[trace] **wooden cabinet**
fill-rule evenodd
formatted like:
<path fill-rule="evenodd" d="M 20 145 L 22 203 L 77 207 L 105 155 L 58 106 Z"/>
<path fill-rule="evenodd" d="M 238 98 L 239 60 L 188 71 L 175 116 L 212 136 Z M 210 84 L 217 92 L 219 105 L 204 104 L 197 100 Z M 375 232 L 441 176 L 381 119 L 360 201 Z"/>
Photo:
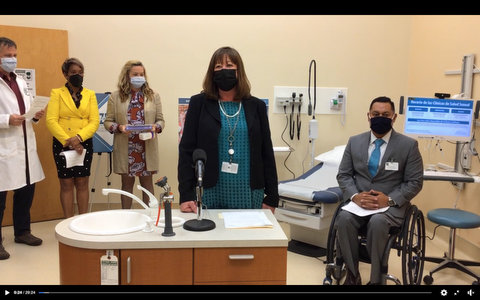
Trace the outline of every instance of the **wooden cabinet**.
<path fill-rule="evenodd" d="M 193 249 L 189 249 L 124 249 L 120 250 L 120 259 L 121 272 L 120 281 L 122 285 L 192 285 L 193 253 Z"/>
<path fill-rule="evenodd" d="M 263 284 L 267 285 L 280 284 L 286 284 L 287 249 L 283 247 L 236 248 L 204 248 L 194 249 L 194 284 Z"/>
<path fill-rule="evenodd" d="M 268 247 L 246 248 L 231 247 L 233 248 L 172 248 L 150 249 L 126 249 L 114 250 L 114 254 L 118 257 L 119 267 L 120 285 L 163 285 L 220 284 L 286 284 L 287 247 Z M 100 257 L 106 254 L 106 250 L 78 248 L 59 243 L 60 275 L 60 285 L 101 285 Z"/>
<path fill-rule="evenodd" d="M 114 250 L 114 255 L 117 256 L 119 263 L 119 274 L 120 278 L 119 283 L 123 285 L 155 285 L 170 285 L 177 284 L 188 285 L 192 284 L 193 254 L 193 249 L 130 249 Z M 101 277 L 100 258 L 106 254 L 106 250 L 77 248 L 59 243 L 60 275 L 60 284 L 65 285 L 101 285 Z"/>
<path fill-rule="evenodd" d="M 88 249 L 78 248 L 59 243 L 59 255 L 60 277 L 60 285 L 99 285 L 101 282 L 101 274 L 100 257 L 106 254 L 106 250 L 92 249 Z M 117 250 L 113 252 L 115 256 L 119 257 L 119 251 Z"/>

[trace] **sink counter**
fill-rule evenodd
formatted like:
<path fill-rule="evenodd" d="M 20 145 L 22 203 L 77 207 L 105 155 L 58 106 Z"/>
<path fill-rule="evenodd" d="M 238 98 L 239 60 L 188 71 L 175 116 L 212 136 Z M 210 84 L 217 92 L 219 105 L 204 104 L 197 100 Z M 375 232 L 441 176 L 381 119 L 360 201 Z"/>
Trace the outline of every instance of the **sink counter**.
<path fill-rule="evenodd" d="M 267 209 L 247 211 L 263 211 L 267 217 L 274 225 L 270 228 L 226 229 L 224 223 L 221 213 L 228 211 L 243 211 L 241 210 L 212 210 L 203 210 L 204 215 L 203 219 L 209 219 L 215 222 L 216 226 L 213 230 L 200 232 L 184 230 L 182 226 L 177 227 L 173 227 L 174 236 L 168 237 L 161 236 L 165 228 L 154 226 L 153 232 L 148 232 L 138 231 L 130 233 L 114 235 L 94 235 L 82 234 L 75 232 L 70 229 L 69 225 L 77 216 L 65 220 L 59 223 L 55 228 L 56 238 L 60 243 L 74 247 L 89 249 L 148 249 L 171 248 L 203 248 L 226 247 L 288 247 L 288 239 L 271 211 Z M 183 213 L 176 209 L 172 209 L 172 216 L 182 217 L 186 220 L 192 219 L 196 219 L 196 214 L 192 213 Z M 142 212 L 144 209 L 135 209 L 134 211 Z"/>
<path fill-rule="evenodd" d="M 162 235 L 164 228 L 155 226 L 152 232 L 139 231 L 115 235 L 98 235 L 82 234 L 71 230 L 69 225 L 77 216 L 61 221 L 55 228 L 56 237 L 59 243 L 60 281 L 62 285 L 104 284 L 100 259 L 106 259 L 108 253 L 108 265 L 113 264 L 113 271 L 108 275 L 116 284 L 127 285 L 147 284 L 152 285 L 163 284 L 167 285 L 176 284 L 185 285 L 196 284 L 286 284 L 287 251 L 288 239 L 270 210 L 204 210 L 204 219 L 215 221 L 216 227 L 208 231 L 187 231 L 181 226 L 173 227 L 174 236 L 166 237 Z M 228 211 L 263 211 L 273 226 L 269 228 L 226 229 L 222 213 Z M 196 219 L 197 215 L 193 213 L 183 213 L 178 210 L 172 210 L 172 217 L 180 217 L 186 220 Z M 144 210 L 134 210 L 140 212 L 148 213 Z M 112 258 L 115 262 L 109 262 Z"/>

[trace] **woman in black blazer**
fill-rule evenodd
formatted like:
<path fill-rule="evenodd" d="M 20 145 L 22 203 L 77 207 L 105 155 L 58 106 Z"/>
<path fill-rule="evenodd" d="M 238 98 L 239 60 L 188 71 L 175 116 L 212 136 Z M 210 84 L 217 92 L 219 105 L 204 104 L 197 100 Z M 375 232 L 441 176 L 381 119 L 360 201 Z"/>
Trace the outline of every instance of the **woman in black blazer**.
<path fill-rule="evenodd" d="M 194 150 L 201 149 L 206 152 L 205 172 L 203 179 L 204 194 L 202 198 L 203 204 L 208 208 L 268 208 L 273 211 L 278 205 L 278 180 L 265 102 L 250 95 L 250 87 L 240 55 L 234 48 L 222 47 L 213 54 L 203 84 L 203 92 L 191 97 L 179 146 L 178 174 L 180 198 L 180 209 L 184 212 L 196 212 L 195 194 L 196 180 L 192 157 Z"/>

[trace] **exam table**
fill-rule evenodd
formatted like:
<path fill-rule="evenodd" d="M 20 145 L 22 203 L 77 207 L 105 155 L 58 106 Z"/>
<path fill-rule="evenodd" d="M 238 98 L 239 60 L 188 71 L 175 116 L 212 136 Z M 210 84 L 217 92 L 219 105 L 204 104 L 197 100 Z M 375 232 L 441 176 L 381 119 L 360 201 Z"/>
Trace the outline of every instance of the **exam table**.
<path fill-rule="evenodd" d="M 280 198 L 278 207 L 275 211 L 275 215 L 278 221 L 289 223 L 290 227 L 290 235 L 289 250 L 300 254 L 317 257 L 323 256 L 327 247 L 328 232 L 334 213 L 342 198 L 342 193 L 338 185 L 336 178 L 339 165 L 345 149 L 345 145 L 335 147 L 333 150 L 320 154 L 315 158 L 319 163 L 297 178 L 279 182 L 279 194 Z"/>

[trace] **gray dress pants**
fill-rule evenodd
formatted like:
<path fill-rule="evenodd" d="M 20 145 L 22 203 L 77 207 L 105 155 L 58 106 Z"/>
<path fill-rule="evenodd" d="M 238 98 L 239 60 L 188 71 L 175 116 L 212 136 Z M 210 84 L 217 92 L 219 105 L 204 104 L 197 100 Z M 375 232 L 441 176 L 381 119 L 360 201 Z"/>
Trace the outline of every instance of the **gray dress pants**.
<path fill-rule="evenodd" d="M 335 221 L 335 227 L 337 231 L 337 251 L 339 250 L 348 269 L 354 274 L 358 274 L 359 254 L 359 242 L 358 237 L 360 229 L 366 226 L 366 247 L 371 260 L 371 266 L 370 283 L 381 283 L 381 264 L 386 245 L 388 241 L 390 228 L 393 226 L 397 227 L 401 226 L 403 220 L 393 216 L 387 212 L 379 213 L 368 216 L 360 217 L 344 210 L 340 210 Z"/>

